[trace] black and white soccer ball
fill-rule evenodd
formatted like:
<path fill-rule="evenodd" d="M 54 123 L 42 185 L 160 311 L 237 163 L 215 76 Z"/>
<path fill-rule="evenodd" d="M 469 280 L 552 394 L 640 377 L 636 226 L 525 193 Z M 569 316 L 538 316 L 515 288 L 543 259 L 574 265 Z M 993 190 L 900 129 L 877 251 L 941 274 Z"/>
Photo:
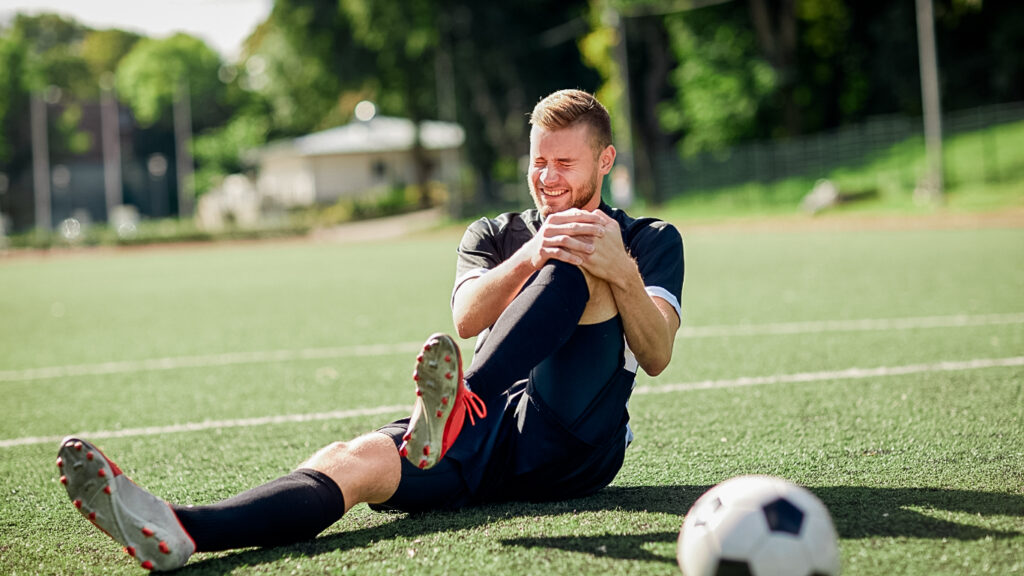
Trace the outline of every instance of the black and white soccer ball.
<path fill-rule="evenodd" d="M 684 576 L 836 576 L 841 571 L 837 535 L 830 515 L 824 504 L 808 490 L 781 479 L 767 476 L 742 476 L 730 479 L 710 489 L 695 502 L 686 516 L 678 539 L 677 559 Z"/>

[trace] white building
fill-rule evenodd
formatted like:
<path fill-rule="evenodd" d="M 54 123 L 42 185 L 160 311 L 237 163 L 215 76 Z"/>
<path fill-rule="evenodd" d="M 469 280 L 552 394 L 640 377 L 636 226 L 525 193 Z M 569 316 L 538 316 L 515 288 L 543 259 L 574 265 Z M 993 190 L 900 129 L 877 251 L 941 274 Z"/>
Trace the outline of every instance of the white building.
<path fill-rule="evenodd" d="M 396 185 L 415 184 L 416 176 L 412 152 L 415 137 L 413 122 L 407 119 L 377 116 L 367 121 L 355 121 L 346 125 L 286 141 L 272 143 L 253 152 L 258 166 L 257 190 L 262 198 L 270 199 L 286 207 L 304 206 L 316 203 L 331 203 L 341 198 L 374 196 L 383 193 Z M 459 169 L 458 150 L 464 142 L 464 130 L 456 124 L 433 121 L 421 122 L 420 139 L 430 163 L 428 181 L 450 184 L 458 181 Z"/>

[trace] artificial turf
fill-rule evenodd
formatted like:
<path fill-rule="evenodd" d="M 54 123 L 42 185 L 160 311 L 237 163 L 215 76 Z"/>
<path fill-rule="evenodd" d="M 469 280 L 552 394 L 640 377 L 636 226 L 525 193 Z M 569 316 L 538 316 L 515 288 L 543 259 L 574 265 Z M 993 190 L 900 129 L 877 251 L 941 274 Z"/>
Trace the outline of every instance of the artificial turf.
<path fill-rule="evenodd" d="M 637 437 L 614 484 L 594 497 L 555 503 L 516 503 L 417 516 L 376 513 L 360 505 L 314 541 L 286 547 L 196 555 L 183 574 L 674 574 L 676 535 L 688 508 L 705 489 L 734 475 L 758 473 L 778 475 L 808 487 L 830 508 L 839 534 L 845 574 L 1024 574 L 1024 367 L 1017 365 L 845 378 L 843 370 L 1024 357 L 1024 229 L 754 232 L 708 231 L 692 234 L 682 228 L 688 254 L 683 324 L 672 365 L 658 379 L 640 375 L 630 411 Z M 108 433 L 97 442 L 136 482 L 177 503 L 205 504 L 277 477 L 329 441 L 348 438 L 404 414 L 400 411 L 249 426 L 244 419 L 411 405 L 411 356 L 405 350 L 436 330 L 451 330 L 449 300 L 458 231 L 442 231 L 404 240 L 358 244 L 281 243 L 107 251 L 0 259 L 0 388 L 3 392 L 0 449 L 0 572 L 7 574 L 139 574 L 139 567 L 74 511 L 57 479 L 55 437 L 88 431 Z M 739 378 L 832 372 L 808 381 L 721 387 Z M 144 434 L 139 428 L 226 421 L 191 431 Z M 872 329 L 842 328 L 862 319 L 882 320 Z"/>

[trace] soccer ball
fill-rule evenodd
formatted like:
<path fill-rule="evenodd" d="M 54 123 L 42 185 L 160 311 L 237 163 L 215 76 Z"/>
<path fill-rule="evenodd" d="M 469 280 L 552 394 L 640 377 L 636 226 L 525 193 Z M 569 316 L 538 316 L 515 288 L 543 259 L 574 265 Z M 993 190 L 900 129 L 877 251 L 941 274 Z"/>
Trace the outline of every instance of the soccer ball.
<path fill-rule="evenodd" d="M 678 539 L 677 560 L 684 576 L 834 576 L 840 573 L 840 565 L 836 532 L 828 510 L 820 500 L 807 490 L 781 479 L 764 476 L 743 476 L 730 479 L 710 489 L 695 502 L 686 516 Z"/>

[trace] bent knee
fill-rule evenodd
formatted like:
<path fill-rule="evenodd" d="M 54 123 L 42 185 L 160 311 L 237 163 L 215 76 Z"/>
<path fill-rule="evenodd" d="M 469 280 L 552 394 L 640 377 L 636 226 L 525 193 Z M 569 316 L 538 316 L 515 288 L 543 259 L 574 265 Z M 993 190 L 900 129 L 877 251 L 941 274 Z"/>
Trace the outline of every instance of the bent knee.
<path fill-rule="evenodd" d="M 617 315 L 618 311 L 610 286 L 607 281 L 592 275 L 583 269 L 583 275 L 588 287 L 590 296 L 579 324 L 593 324 L 605 321 Z"/>

